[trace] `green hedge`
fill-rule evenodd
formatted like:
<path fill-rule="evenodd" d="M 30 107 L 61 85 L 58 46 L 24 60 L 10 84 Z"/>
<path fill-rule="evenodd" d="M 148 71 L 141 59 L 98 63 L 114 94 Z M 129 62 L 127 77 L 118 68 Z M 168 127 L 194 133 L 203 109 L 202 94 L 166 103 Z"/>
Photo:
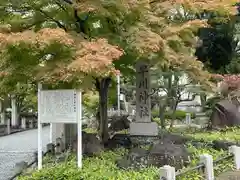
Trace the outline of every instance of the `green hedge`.
<path fill-rule="evenodd" d="M 30 176 L 23 176 L 17 179 L 20 180 L 159 180 L 159 168 L 151 167 L 140 170 L 126 170 L 120 169 L 116 166 L 115 161 L 122 158 L 122 157 L 127 151 L 123 149 L 119 149 L 114 151 L 103 152 L 101 156 L 95 157 L 84 158 L 83 163 L 83 167 L 80 171 L 76 166 L 76 157 L 70 157 L 71 160 L 65 163 L 57 164 L 52 164 L 44 165 L 44 169 L 40 171 L 33 171 Z M 203 154 L 208 154 L 212 155 L 214 160 L 218 159 L 217 158 L 225 156 L 229 152 L 215 150 L 205 144 L 200 145 L 200 143 L 198 147 L 195 147 L 190 144 L 185 144 L 188 149 L 193 154 L 190 165 L 187 168 L 196 166 L 199 162 L 199 156 Z M 230 128 L 223 132 L 219 132 L 215 131 L 210 133 L 209 132 L 192 134 L 192 136 L 206 139 L 210 141 L 221 137 L 229 141 L 234 141 L 240 133 L 240 128 Z M 214 167 L 214 171 L 216 176 L 220 173 L 234 168 L 233 159 L 221 161 Z M 197 171 L 191 171 L 177 178 L 177 180 L 201 180 L 205 178 Z M 43 162 L 48 162 L 46 157 Z"/>
<path fill-rule="evenodd" d="M 102 155 L 98 157 L 84 158 L 83 163 L 83 167 L 80 171 L 76 166 L 76 156 L 66 163 L 57 164 L 53 166 L 50 164 L 40 171 L 35 171 L 29 176 L 22 176 L 17 180 L 154 180 L 158 179 L 159 174 L 159 170 L 155 167 L 151 167 L 137 171 L 135 170 L 129 170 L 119 169 L 116 165 L 115 161 L 122 158 L 126 151 L 124 149 L 120 149 L 113 151 L 103 152 Z"/>
<path fill-rule="evenodd" d="M 35 171 L 29 176 L 23 176 L 17 179 L 20 180 L 159 180 L 159 168 L 151 167 L 140 170 L 126 170 L 117 168 L 115 162 L 117 158 L 119 159 L 123 154 L 118 151 L 112 152 L 104 152 L 101 157 L 89 158 L 85 158 L 83 162 L 83 169 L 79 170 L 76 166 L 76 157 L 66 163 L 56 164 L 50 164 L 40 171 Z M 214 160 L 220 157 L 225 156 L 228 152 L 214 150 L 203 145 L 203 147 L 196 148 L 190 145 L 185 145 L 188 146 L 189 151 L 193 153 L 193 156 L 189 167 L 195 167 L 199 162 L 199 156 L 205 153 L 213 155 Z M 234 169 L 232 158 L 231 160 L 220 163 L 215 168 L 215 176 L 229 169 Z M 190 172 L 179 177 L 177 177 L 177 180 L 202 180 L 204 177 L 197 171 L 190 171 Z"/>
<path fill-rule="evenodd" d="M 179 110 L 176 110 L 175 114 L 175 118 L 178 120 L 185 120 L 186 114 L 187 112 L 188 114 L 188 112 Z M 171 119 L 172 112 L 170 111 L 168 111 L 164 113 L 165 119 Z M 152 112 L 152 116 L 153 118 L 157 118 L 159 117 L 159 113 L 158 110 L 153 110 Z M 191 118 L 194 119 L 196 117 L 195 114 L 196 113 L 190 113 L 189 111 L 190 115 L 191 114 Z"/>

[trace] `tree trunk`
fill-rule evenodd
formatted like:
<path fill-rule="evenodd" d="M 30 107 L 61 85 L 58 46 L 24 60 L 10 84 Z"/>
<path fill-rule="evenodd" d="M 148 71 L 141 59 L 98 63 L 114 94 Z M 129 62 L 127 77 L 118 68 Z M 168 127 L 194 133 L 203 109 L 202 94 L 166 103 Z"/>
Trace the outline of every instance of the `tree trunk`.
<path fill-rule="evenodd" d="M 97 125 L 97 129 L 99 133 L 100 130 L 100 108 L 98 106 L 96 115 Z M 100 105 L 99 104 L 99 106 L 100 106 Z"/>
<path fill-rule="evenodd" d="M 166 128 L 165 118 L 164 114 L 166 107 L 165 105 L 161 106 L 160 104 L 159 106 L 159 116 L 161 124 L 161 128 L 164 129 Z"/>
<path fill-rule="evenodd" d="M 174 121 L 176 117 L 176 111 L 178 102 L 176 102 L 172 108 L 172 112 L 173 111 L 171 116 L 171 120 L 170 127 L 171 129 L 173 127 Z"/>
<path fill-rule="evenodd" d="M 96 81 L 96 88 L 99 93 L 99 116 L 100 114 L 99 119 L 100 117 L 99 131 L 100 137 L 103 143 L 105 143 L 107 142 L 109 138 L 108 129 L 108 116 L 107 112 L 108 96 L 108 89 L 111 82 L 111 78 L 104 78 L 100 80 L 98 78 Z"/>

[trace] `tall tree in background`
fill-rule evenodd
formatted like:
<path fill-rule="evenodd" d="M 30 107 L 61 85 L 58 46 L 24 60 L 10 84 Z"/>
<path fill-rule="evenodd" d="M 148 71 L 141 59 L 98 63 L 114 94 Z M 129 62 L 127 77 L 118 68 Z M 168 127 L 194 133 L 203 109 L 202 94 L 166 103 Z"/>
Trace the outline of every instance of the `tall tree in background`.
<path fill-rule="evenodd" d="M 200 29 L 198 35 L 202 42 L 200 46 L 196 50 L 196 55 L 198 59 L 202 61 L 209 70 L 216 73 L 220 73 L 224 74 L 229 73 L 233 73 L 235 74 L 240 72 L 239 59 L 239 41 L 240 43 L 239 34 L 239 12 L 234 16 L 227 18 L 226 19 L 226 15 L 217 13 L 213 11 L 206 11 L 202 16 L 198 17 L 207 19 L 211 27 L 203 28 Z M 239 10 L 238 5 L 232 7 L 235 7 L 237 11 Z"/>
<path fill-rule="evenodd" d="M 12 82 L 19 82 L 26 83 L 27 80 L 33 82 L 40 81 L 55 85 L 59 85 L 67 83 L 73 86 L 90 87 L 93 83 L 99 94 L 100 126 L 100 134 L 103 141 L 108 141 L 107 109 L 108 89 L 116 69 L 120 70 L 123 75 L 127 75 L 134 71 L 134 64 L 139 60 L 146 60 L 152 65 L 160 67 L 165 66 L 170 66 L 185 71 L 196 81 L 206 82 L 207 87 L 209 85 L 207 79 L 211 78 L 208 72 L 203 70 L 203 66 L 200 61 L 196 61 L 192 52 L 195 42 L 195 33 L 199 28 L 208 25 L 204 20 L 196 20 L 176 21 L 171 18 L 174 9 L 184 8 L 190 12 L 199 13 L 206 9 L 213 10 L 225 13 L 235 13 L 232 9 L 232 2 L 227 0 L 201 1 L 161 1 L 155 0 L 151 1 L 143 0 L 116 0 L 112 1 L 108 0 L 87 0 L 83 2 L 67 0 L 21 0 L 17 1 L 9 0 L 2 0 L 0 3 L 1 25 L 1 56 L 0 69 L 2 72 L 2 85 L 11 86 Z"/>

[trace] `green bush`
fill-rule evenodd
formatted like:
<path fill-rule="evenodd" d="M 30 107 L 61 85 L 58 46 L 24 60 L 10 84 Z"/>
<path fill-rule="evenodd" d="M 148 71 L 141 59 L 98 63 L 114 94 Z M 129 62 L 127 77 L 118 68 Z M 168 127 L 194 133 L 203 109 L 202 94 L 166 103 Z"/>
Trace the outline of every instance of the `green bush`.
<path fill-rule="evenodd" d="M 226 141 L 235 142 L 239 143 L 240 141 L 240 127 L 228 127 L 220 131 L 208 132 L 202 132 L 191 134 L 190 132 L 188 135 L 187 131 L 185 134 L 193 137 L 200 140 L 204 138 L 205 141 L 209 141 L 210 142 L 216 140 L 221 140 Z"/>
<path fill-rule="evenodd" d="M 103 152 L 101 156 L 96 157 L 84 158 L 83 163 L 83 167 L 80 171 L 76 166 L 76 158 L 74 155 L 67 163 L 55 164 L 44 164 L 44 168 L 40 171 L 33 171 L 30 175 L 26 175 L 17 179 L 22 180 L 159 180 L 159 168 L 151 167 L 140 170 L 123 170 L 118 168 L 115 163 L 117 159 L 121 159 L 123 155 L 125 155 L 127 151 L 124 149 L 119 149 L 114 151 Z M 193 154 L 190 165 L 187 168 L 195 167 L 199 162 L 199 156 L 203 154 L 208 154 L 212 155 L 214 160 L 220 157 L 223 157 L 229 153 L 226 151 L 218 151 L 211 148 L 203 144 L 201 146 L 195 147 L 190 144 L 186 144 L 186 146 L 191 153 Z M 206 133 L 208 132 L 191 134 L 196 138 L 203 138 L 210 141 L 220 138 L 226 140 L 234 140 L 239 139 L 240 133 L 240 128 L 227 128 L 226 131 Z M 220 173 L 233 169 L 233 159 L 225 160 L 220 162 L 216 165 L 214 165 L 214 169 L 216 177 Z M 203 175 L 196 171 L 189 171 L 188 173 L 177 177 L 177 180 L 200 180 L 204 179 Z M 45 158 L 44 162 L 47 162 L 47 159 Z"/>
<path fill-rule="evenodd" d="M 27 176 L 27 175 L 21 177 L 17 180 L 159 180 L 159 168 L 151 167 L 140 170 L 123 170 L 116 167 L 115 161 L 120 158 L 124 155 L 124 151 L 122 149 L 114 152 L 110 151 L 108 152 L 104 152 L 100 157 L 85 158 L 83 163 L 83 167 L 80 171 L 76 165 L 76 156 L 66 163 L 56 164 L 55 165 L 51 164 L 45 165 L 41 171 L 33 171 L 31 175 Z M 199 156 L 205 153 L 213 155 L 214 159 L 225 156 L 227 152 L 214 150 L 203 145 L 202 148 L 196 148 L 187 143 L 188 150 L 193 153 L 190 165 L 185 168 L 195 167 L 199 162 Z M 202 180 L 204 176 L 197 171 L 190 171 L 190 172 L 179 177 L 177 177 L 177 180 Z M 233 169 L 233 161 L 232 159 L 228 161 L 224 161 L 216 166 L 214 166 L 216 175 L 225 171 L 229 169 Z"/>
<path fill-rule="evenodd" d="M 186 114 L 187 113 L 189 112 L 178 110 L 176 110 L 175 114 L 175 118 L 178 120 L 185 120 Z M 168 111 L 164 113 L 165 120 L 166 119 L 171 119 L 172 117 L 171 118 L 172 114 L 172 111 Z M 152 117 L 155 118 L 159 118 L 159 114 L 158 110 L 152 110 Z M 191 118 L 194 119 L 196 117 L 195 113 L 189 113 L 191 114 Z"/>
<path fill-rule="evenodd" d="M 160 118 L 156 117 L 154 119 L 153 117 L 153 122 L 155 122 L 159 125 L 157 126 L 161 126 L 161 123 Z"/>
<path fill-rule="evenodd" d="M 159 169 L 152 167 L 137 171 L 131 170 L 122 170 L 117 167 L 115 163 L 116 160 L 121 158 L 125 151 L 126 150 L 120 149 L 114 152 L 111 151 L 102 153 L 102 155 L 98 157 L 85 158 L 83 162 L 83 167 L 80 171 L 76 166 L 76 158 L 74 158 L 67 163 L 58 164 L 53 166 L 48 165 L 44 167 L 41 171 L 34 171 L 31 176 L 23 176 L 18 179 L 21 180 L 153 180 L 158 179 L 159 173 Z"/>

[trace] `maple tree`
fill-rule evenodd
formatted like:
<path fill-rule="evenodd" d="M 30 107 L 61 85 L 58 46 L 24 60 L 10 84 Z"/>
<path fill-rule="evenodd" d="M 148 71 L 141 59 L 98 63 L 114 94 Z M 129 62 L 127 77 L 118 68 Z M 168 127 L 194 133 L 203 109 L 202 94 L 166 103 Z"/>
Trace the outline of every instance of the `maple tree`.
<path fill-rule="evenodd" d="M 240 88 L 240 74 L 227 74 L 223 75 L 219 74 L 214 74 L 213 77 L 218 82 L 220 82 L 220 92 L 225 95 L 235 96 L 236 94 L 239 94 Z M 240 95 L 237 95 L 238 96 Z"/>
<path fill-rule="evenodd" d="M 1 49 L 1 59 L 0 68 L 2 76 L 1 85 L 12 85 L 13 82 L 42 81 L 46 83 L 55 84 L 62 82 L 81 84 L 88 82 L 93 83 L 99 93 L 100 127 L 100 133 L 103 141 L 108 140 L 107 106 L 108 88 L 111 82 L 112 76 L 116 73 L 116 69 L 124 73 L 134 72 L 133 66 L 136 61 L 141 60 L 147 60 L 150 64 L 158 67 L 167 66 L 177 70 L 187 71 L 189 75 L 196 81 L 205 83 L 207 88 L 210 84 L 206 81 L 210 78 L 210 74 L 204 70 L 201 62 L 197 61 L 192 50 L 196 43 L 195 34 L 200 27 L 207 26 L 207 21 L 197 19 L 179 20 L 173 18 L 182 8 L 186 12 L 198 14 L 205 10 L 213 11 L 226 14 L 226 18 L 237 11 L 232 5 L 236 1 L 222 0 L 201 1 L 183 0 L 160 1 L 156 0 L 86 0 L 82 1 L 74 0 L 43 0 L 39 1 L 31 0 L 21 0 L 17 1 L 9 0 L 2 0 L 0 3 L 1 25 L 0 43 Z"/>

